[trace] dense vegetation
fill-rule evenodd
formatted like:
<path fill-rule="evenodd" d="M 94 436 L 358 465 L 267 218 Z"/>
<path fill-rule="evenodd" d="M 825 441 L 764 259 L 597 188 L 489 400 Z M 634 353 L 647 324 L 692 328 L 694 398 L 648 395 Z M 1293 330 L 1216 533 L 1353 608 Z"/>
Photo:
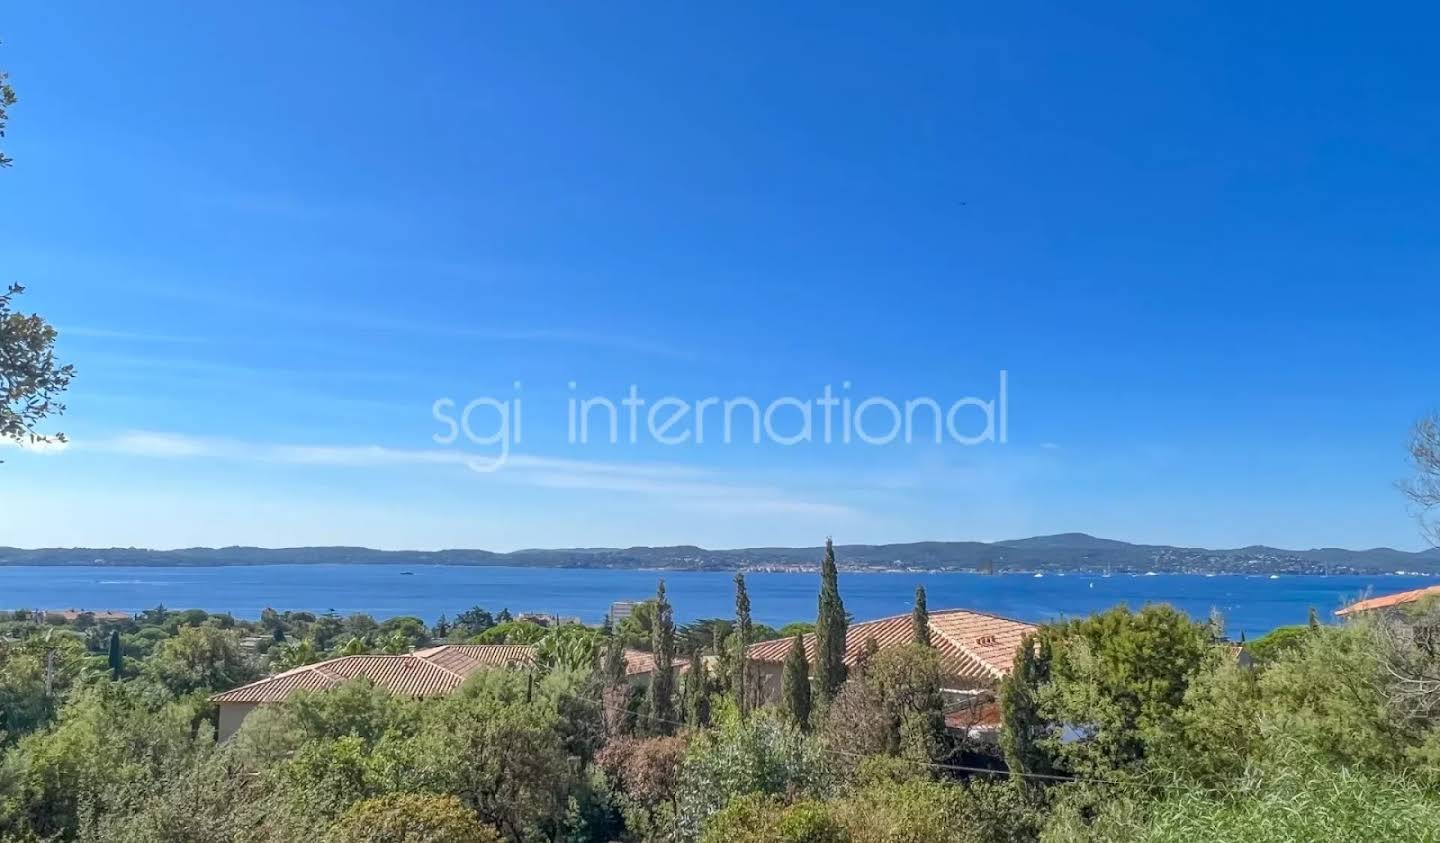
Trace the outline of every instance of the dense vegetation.
<path fill-rule="evenodd" d="M 437 622 L 266 611 L 258 621 L 158 608 L 119 622 L 13 613 L 0 624 L 0 838 L 9 841 L 466 841 L 705 841 L 903 841 L 907 843 L 1363 839 L 1440 840 L 1440 662 L 1432 645 L 1436 608 L 1337 626 L 1303 625 L 1255 642 L 1256 665 L 1243 667 L 1216 631 L 1163 606 L 1123 609 L 1043 628 L 1023 645 L 1002 691 L 1004 726 L 1000 745 L 945 730 L 939 664 L 923 641 L 870 653 L 829 696 L 801 678 L 816 667 L 794 658 L 777 704 L 763 706 L 738 658 L 739 641 L 781 634 L 748 623 L 748 596 L 739 578 L 736 622 L 712 620 L 677 628 L 663 592 L 615 628 L 547 627 L 477 608 Z M 486 670 L 447 699 L 401 700 L 361 682 L 257 710 L 231 741 L 216 744 L 211 694 L 287 666 L 341 653 L 404 650 L 441 641 L 536 642 L 543 657 L 536 671 Z M 646 689 L 628 686 L 619 653 L 632 645 L 648 649 L 671 669 Z M 826 612 L 842 606 L 827 576 Z M 924 594 L 917 594 L 916 629 L 924 627 Z"/>

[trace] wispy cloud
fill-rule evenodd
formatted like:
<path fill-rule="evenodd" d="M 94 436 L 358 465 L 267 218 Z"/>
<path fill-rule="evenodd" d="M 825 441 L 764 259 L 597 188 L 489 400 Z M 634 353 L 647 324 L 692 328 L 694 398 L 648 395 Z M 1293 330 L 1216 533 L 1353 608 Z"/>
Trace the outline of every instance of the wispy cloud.
<path fill-rule="evenodd" d="M 193 344 L 209 342 L 204 337 L 159 334 L 72 325 L 61 325 L 56 329 L 61 337 L 78 337 L 107 340 L 169 344 Z"/>
<path fill-rule="evenodd" d="M 497 470 L 473 473 L 476 478 L 539 488 L 609 492 L 648 496 L 670 503 L 713 511 L 791 513 L 836 516 L 852 514 L 852 509 L 843 505 L 806 499 L 771 484 L 742 482 L 696 467 L 672 463 L 643 463 L 585 460 L 529 454 L 510 454 Z M 200 459 L 357 469 L 408 467 L 474 468 L 491 466 L 496 456 L 457 449 L 405 449 L 377 445 L 269 443 L 159 431 L 132 431 L 115 436 L 81 442 L 79 449 L 155 459 Z"/>
<path fill-rule="evenodd" d="M 640 337 L 560 327 L 492 327 L 454 324 L 431 318 L 406 318 L 356 310 L 345 310 L 330 304 L 324 307 L 291 306 L 282 308 L 258 297 L 220 293 L 192 285 L 151 285 L 140 286 L 139 292 L 151 297 L 183 302 L 208 308 L 255 313 L 275 320 L 327 325 L 336 328 L 367 332 L 382 332 L 426 337 L 499 343 L 535 343 L 612 349 L 680 359 L 694 359 L 699 356 L 692 350 L 678 347 L 647 337 Z M 275 338 L 267 335 L 265 342 L 273 345 Z"/>

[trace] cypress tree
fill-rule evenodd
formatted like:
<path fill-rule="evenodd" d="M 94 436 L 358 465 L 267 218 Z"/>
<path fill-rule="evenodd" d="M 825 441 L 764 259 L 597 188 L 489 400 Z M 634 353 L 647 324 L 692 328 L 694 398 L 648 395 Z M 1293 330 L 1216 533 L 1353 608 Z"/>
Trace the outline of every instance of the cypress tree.
<path fill-rule="evenodd" d="M 273 641 L 277 644 L 283 644 L 286 640 L 286 636 L 284 631 L 284 627 L 280 625 L 275 625 L 272 635 Z"/>
<path fill-rule="evenodd" d="M 748 713 L 748 684 L 747 679 L 748 667 L 745 651 L 750 639 L 752 626 L 750 601 L 743 574 L 737 573 L 734 578 L 736 593 L 736 623 L 735 630 L 737 658 L 733 666 L 734 674 L 732 685 L 740 714 L 742 718 Z"/>
<path fill-rule="evenodd" d="M 718 624 L 713 631 L 712 649 L 716 657 L 714 681 L 720 693 L 727 694 L 731 692 L 734 678 L 733 661 L 727 642 L 728 638 L 726 629 Z"/>
<path fill-rule="evenodd" d="M 812 702 L 809 672 L 809 663 L 805 652 L 803 635 L 797 634 L 784 662 L 783 681 L 783 695 L 786 713 L 792 722 L 802 729 L 808 729 Z"/>
<path fill-rule="evenodd" d="M 1049 639 L 1043 633 L 1024 636 L 1017 652 L 1012 672 L 1001 683 L 1000 698 L 1003 727 L 1000 733 L 1001 748 L 1011 775 L 1029 789 L 1034 785 L 1024 774 L 1050 775 L 1056 772 L 1040 739 L 1044 736 L 1044 723 L 1039 711 L 1039 698 L 1042 687 L 1049 682 L 1051 653 Z"/>
<path fill-rule="evenodd" d="M 1320 623 L 1316 609 L 1313 606 L 1309 608 L 1308 619 L 1308 625 L 1311 632 L 1318 632 L 1320 629 Z"/>
<path fill-rule="evenodd" d="M 623 642 L 617 637 L 612 637 L 607 640 L 602 669 L 602 674 L 607 686 L 614 687 L 621 685 L 625 679 L 625 662 Z"/>
<path fill-rule="evenodd" d="M 673 611 L 666 597 L 664 581 L 660 579 L 657 588 L 652 635 L 652 644 L 654 663 L 649 692 L 649 716 L 651 733 L 657 735 L 667 735 L 672 732 L 675 719 L 674 649 L 675 645 Z"/>
<path fill-rule="evenodd" d="M 123 669 L 123 654 L 121 644 L 120 634 L 118 630 L 112 630 L 109 640 L 109 646 L 108 663 L 114 680 L 120 680 Z"/>
<path fill-rule="evenodd" d="M 816 689 L 821 699 L 828 702 L 834 698 L 845 680 L 846 671 L 844 661 L 846 643 L 847 623 L 844 607 L 838 590 L 838 577 L 832 539 L 827 537 L 821 572 L 821 584 L 816 625 Z"/>
<path fill-rule="evenodd" d="M 914 642 L 927 647 L 931 646 L 929 619 L 925 590 L 923 586 L 917 586 L 915 593 L 915 600 L 912 615 L 912 625 Z"/>
<path fill-rule="evenodd" d="M 704 728 L 710 724 L 710 695 L 708 671 L 703 654 L 698 647 L 692 651 L 690 668 L 687 681 L 687 706 L 686 719 L 689 724 L 697 728 Z"/>

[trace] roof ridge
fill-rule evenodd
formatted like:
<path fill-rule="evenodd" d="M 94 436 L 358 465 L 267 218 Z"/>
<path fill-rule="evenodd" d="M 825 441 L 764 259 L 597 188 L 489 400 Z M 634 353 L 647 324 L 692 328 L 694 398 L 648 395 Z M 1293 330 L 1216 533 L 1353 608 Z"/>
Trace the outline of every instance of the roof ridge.
<path fill-rule="evenodd" d="M 1028 626 L 1037 626 L 1034 623 L 990 612 L 960 607 L 952 608 L 927 610 L 929 617 L 949 615 L 960 613 L 982 616 Z M 912 612 L 900 613 L 893 615 L 852 623 L 850 629 L 862 626 L 913 617 L 913 609 Z M 809 635 L 814 633 L 805 633 Z"/>
<path fill-rule="evenodd" d="M 419 656 L 412 653 L 411 655 L 416 661 L 420 662 L 462 681 L 466 680 L 468 676 L 452 670 L 430 660 L 430 656 Z"/>

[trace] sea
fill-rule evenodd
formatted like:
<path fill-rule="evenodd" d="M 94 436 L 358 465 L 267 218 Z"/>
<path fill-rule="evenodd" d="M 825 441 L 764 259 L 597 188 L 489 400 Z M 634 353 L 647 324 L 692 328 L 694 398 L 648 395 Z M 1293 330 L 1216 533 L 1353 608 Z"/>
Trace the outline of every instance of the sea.
<path fill-rule="evenodd" d="M 160 604 L 173 609 L 196 608 L 253 619 L 265 608 L 341 613 L 366 612 L 379 619 L 411 614 L 431 622 L 478 605 L 492 611 L 536 612 L 600 623 L 613 601 L 646 599 L 663 578 L 678 622 L 733 615 L 733 572 L 703 572 L 452 566 L 342 565 L 309 564 L 217 567 L 0 566 L 0 609 L 18 608 L 140 611 Z M 930 609 L 965 608 L 1036 622 L 1082 616 L 1120 604 L 1138 608 L 1147 603 L 1168 603 L 1203 621 L 1216 608 L 1226 617 L 1228 635 L 1254 637 L 1281 625 L 1304 623 L 1312 606 L 1327 620 L 1348 601 L 1371 594 L 1382 594 L 1440 583 L 1440 578 L 1414 575 L 1289 575 L 1273 576 L 1165 574 L 1088 574 L 840 573 L 840 587 L 847 611 L 858 621 L 909 612 L 916 586 L 925 585 Z M 796 620 L 814 620 L 819 574 L 751 572 L 746 575 L 754 620 L 778 627 Z"/>

